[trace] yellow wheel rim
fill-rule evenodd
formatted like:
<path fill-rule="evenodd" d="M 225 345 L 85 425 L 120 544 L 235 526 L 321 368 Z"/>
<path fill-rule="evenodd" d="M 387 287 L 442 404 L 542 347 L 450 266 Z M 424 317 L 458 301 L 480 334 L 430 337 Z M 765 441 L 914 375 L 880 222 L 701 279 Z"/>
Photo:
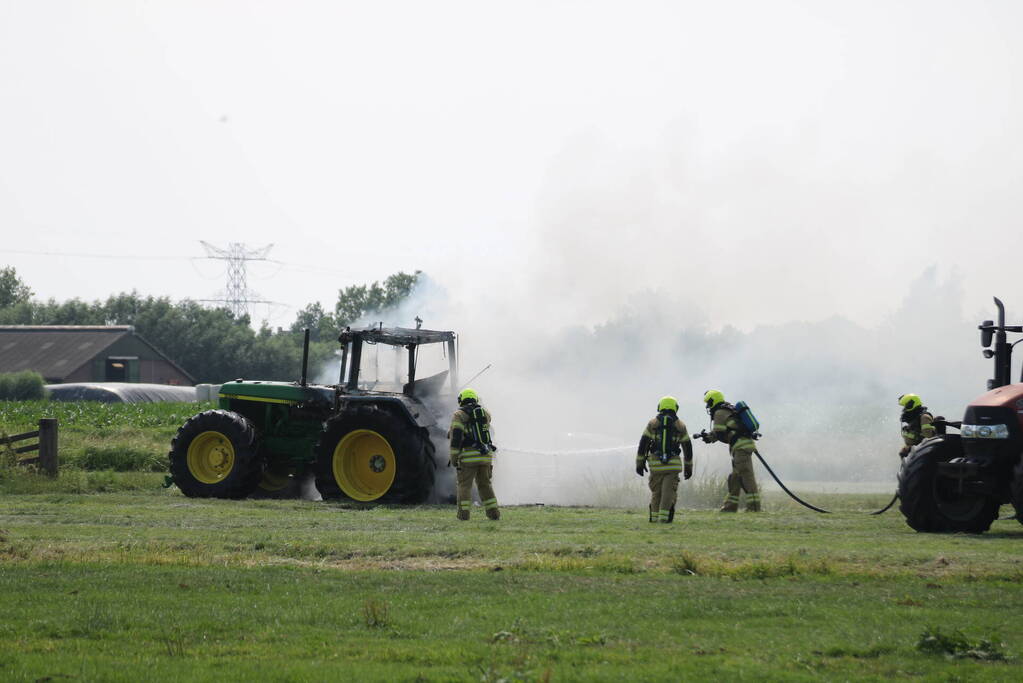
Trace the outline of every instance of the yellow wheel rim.
<path fill-rule="evenodd" d="M 346 495 L 357 501 L 372 501 L 384 495 L 391 487 L 394 481 L 396 472 L 396 458 L 388 441 L 380 434 L 371 430 L 361 429 L 352 431 L 343 437 L 334 450 L 332 458 L 332 467 L 335 480 Z"/>
<path fill-rule="evenodd" d="M 187 464 L 190 472 L 195 479 L 205 484 L 214 484 L 223 480 L 232 470 L 235 459 L 235 453 L 233 445 L 228 437 L 219 431 L 206 431 L 194 438 L 188 447 L 187 456 Z"/>

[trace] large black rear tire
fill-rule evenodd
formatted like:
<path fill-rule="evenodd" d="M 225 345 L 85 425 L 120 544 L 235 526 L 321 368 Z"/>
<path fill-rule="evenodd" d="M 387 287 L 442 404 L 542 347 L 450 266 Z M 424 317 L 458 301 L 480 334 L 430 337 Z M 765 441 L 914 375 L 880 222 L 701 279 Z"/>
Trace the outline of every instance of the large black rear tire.
<path fill-rule="evenodd" d="M 169 454 L 171 474 L 175 483 L 186 496 L 239 499 L 248 496 L 257 486 L 262 475 L 262 463 L 258 456 L 258 433 L 251 422 L 239 414 L 223 410 L 209 410 L 193 416 L 180 427 L 172 442 Z"/>
<path fill-rule="evenodd" d="M 959 435 L 944 435 L 927 440 L 913 450 L 903 461 L 899 475 L 899 508 L 911 528 L 921 532 L 950 532 L 983 533 L 997 517 L 999 504 L 994 498 L 971 492 L 958 493 L 956 482 L 951 479 L 938 476 L 938 464 L 963 455 Z"/>
<path fill-rule="evenodd" d="M 417 504 L 427 501 L 434 487 L 435 469 L 432 445 L 425 430 L 402 416 L 373 405 L 361 405 L 327 421 L 316 448 L 316 486 L 324 499 L 349 499 L 362 502 Z"/>

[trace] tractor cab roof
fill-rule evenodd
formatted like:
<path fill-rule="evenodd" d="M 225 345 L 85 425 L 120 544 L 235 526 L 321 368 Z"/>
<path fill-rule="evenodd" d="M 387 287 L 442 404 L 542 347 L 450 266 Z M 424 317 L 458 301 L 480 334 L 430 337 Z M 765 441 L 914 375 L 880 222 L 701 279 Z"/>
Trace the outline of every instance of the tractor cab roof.
<path fill-rule="evenodd" d="M 357 340 L 372 344 L 379 343 L 397 346 L 404 346 L 454 341 L 455 337 L 454 331 L 441 331 L 394 327 L 387 328 L 382 326 L 355 329 L 347 328 L 340 333 L 338 340 L 342 345 Z"/>

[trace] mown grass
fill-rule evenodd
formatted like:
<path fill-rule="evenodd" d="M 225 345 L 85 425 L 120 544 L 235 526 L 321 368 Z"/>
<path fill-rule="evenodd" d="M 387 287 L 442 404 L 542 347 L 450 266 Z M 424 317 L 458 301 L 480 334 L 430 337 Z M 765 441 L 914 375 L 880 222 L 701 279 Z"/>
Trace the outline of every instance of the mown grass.
<path fill-rule="evenodd" d="M 650 525 L 642 511 L 541 507 L 509 508 L 496 525 L 480 517 L 459 524 L 451 507 L 367 508 L 299 501 L 230 501 L 186 499 L 173 490 L 149 493 L 8 495 L 0 498 L 0 676 L 15 681 L 69 677 L 86 680 L 177 679 L 200 680 L 677 680 L 701 677 L 716 680 L 1019 680 L 1023 633 L 1018 627 L 1023 598 L 1023 525 L 1000 521 L 984 536 L 915 534 L 898 517 L 843 513 L 827 516 L 787 509 L 761 515 L 682 510 L 677 525 Z M 955 654 L 972 651 L 1005 654 L 1004 661 Z"/>
<path fill-rule="evenodd" d="M 721 481 L 699 477 L 683 485 L 676 525 L 650 525 L 640 499 L 634 509 L 523 507 L 506 509 L 501 523 L 454 521 L 451 507 L 375 508 L 311 502 L 194 500 L 160 487 L 170 439 L 183 421 L 210 404 L 0 403 L 0 432 L 30 431 L 44 415 L 61 419 L 61 475 L 55 480 L 0 463 L 0 679 L 163 680 L 676 680 L 695 677 L 731 680 L 877 680 L 902 677 L 929 680 L 1019 680 L 1023 635 L 1017 625 L 1023 601 L 1023 526 L 1003 520 L 984 536 L 914 534 L 895 511 L 876 518 L 863 513 L 888 503 L 888 495 L 811 495 L 809 500 L 837 513 L 817 516 L 778 493 L 766 496 L 768 514 L 719 515 L 706 509 L 720 504 Z M 590 483 L 610 501 L 623 500 L 613 481 Z"/>

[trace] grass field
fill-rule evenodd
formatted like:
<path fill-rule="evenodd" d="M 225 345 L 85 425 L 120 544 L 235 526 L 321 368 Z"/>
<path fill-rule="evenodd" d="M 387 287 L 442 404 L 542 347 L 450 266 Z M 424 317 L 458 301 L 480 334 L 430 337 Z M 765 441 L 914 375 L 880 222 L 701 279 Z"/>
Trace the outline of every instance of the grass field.
<path fill-rule="evenodd" d="M 503 521 L 456 523 L 453 507 L 358 509 L 320 502 L 195 500 L 161 489 L 138 493 L 5 495 L 0 504 L 0 680 L 429 680 L 433 681 L 710 680 L 1019 680 L 1023 675 L 1023 525 L 1000 520 L 986 536 L 916 535 L 895 512 L 874 518 L 854 511 L 820 516 L 772 500 L 772 511 L 761 515 L 684 511 L 674 526 L 650 525 L 638 510 L 524 507 L 506 509 Z M 840 508 L 846 498 L 834 496 L 824 502 Z"/>
<path fill-rule="evenodd" d="M 0 402 L 0 433 L 31 431 L 41 416 L 60 419 L 61 474 L 55 481 L 10 465 L 11 452 L 0 455 L 0 680 L 360 680 L 500 681 L 679 680 L 1020 680 L 1023 676 L 1023 525 L 1001 520 L 984 536 L 915 534 L 894 510 L 878 518 L 864 514 L 888 502 L 885 494 L 813 495 L 813 502 L 838 513 L 817 516 L 778 494 L 767 494 L 765 514 L 721 515 L 706 509 L 682 511 L 674 526 L 650 525 L 641 509 L 514 507 L 496 525 L 481 518 L 458 524 L 452 507 L 361 508 L 321 502 L 196 500 L 161 487 L 170 439 L 184 419 L 210 405 Z M 681 487 L 686 504 L 705 508 L 719 503 L 721 481 L 697 478 Z M 627 492 L 616 482 L 593 482 L 618 504 L 643 496 L 634 480 Z"/>

